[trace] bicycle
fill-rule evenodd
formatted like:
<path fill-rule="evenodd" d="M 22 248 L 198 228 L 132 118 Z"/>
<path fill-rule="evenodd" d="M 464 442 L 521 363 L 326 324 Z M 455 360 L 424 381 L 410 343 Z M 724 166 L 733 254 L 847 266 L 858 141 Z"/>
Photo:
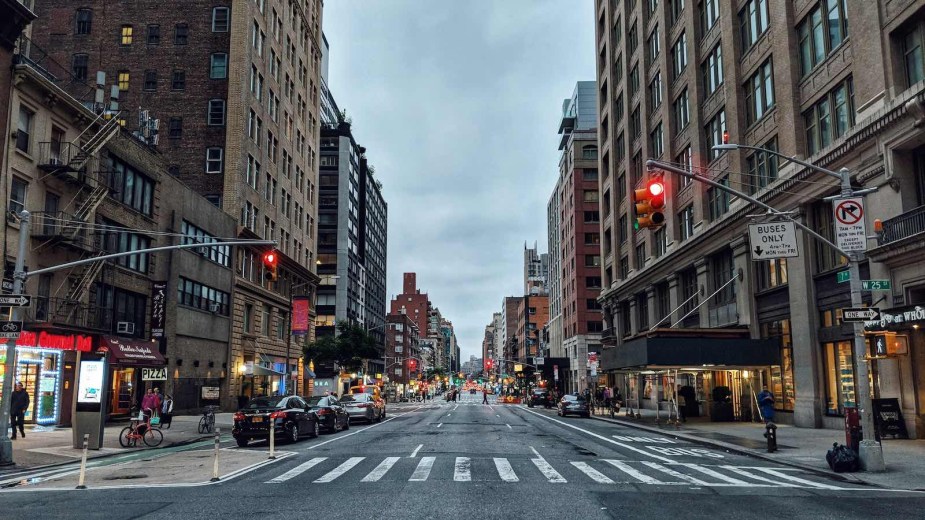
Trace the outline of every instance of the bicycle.
<path fill-rule="evenodd" d="M 137 440 L 142 440 L 144 444 L 150 447 L 158 447 L 163 441 L 163 434 L 159 428 L 153 427 L 151 423 L 152 409 L 146 409 L 146 413 L 142 415 L 143 419 L 133 418 L 130 426 L 125 427 L 120 433 L 119 438 L 120 445 L 125 448 L 137 446 Z"/>
<path fill-rule="evenodd" d="M 198 427 L 198 433 L 203 434 L 212 432 L 214 428 L 215 418 L 215 412 L 218 407 L 210 405 L 205 407 L 203 411 L 203 416 L 200 420 Z"/>

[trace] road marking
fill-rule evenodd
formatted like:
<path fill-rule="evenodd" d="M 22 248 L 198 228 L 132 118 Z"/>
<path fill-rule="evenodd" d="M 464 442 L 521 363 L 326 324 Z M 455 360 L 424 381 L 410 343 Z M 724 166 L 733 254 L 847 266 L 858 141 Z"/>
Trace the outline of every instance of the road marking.
<path fill-rule="evenodd" d="M 303 463 L 288 471 L 266 482 L 267 483 L 281 483 L 291 479 L 299 475 L 323 461 L 327 459 L 327 457 L 317 457 Z"/>
<path fill-rule="evenodd" d="M 382 478 L 401 457 L 387 457 L 372 471 L 361 480 L 361 482 L 376 482 Z"/>
<path fill-rule="evenodd" d="M 442 423 L 440 423 L 435 427 L 439 428 L 444 424 Z"/>
<path fill-rule="evenodd" d="M 683 484 L 678 482 L 663 482 L 647 475 L 633 468 L 627 464 L 621 461 L 612 459 L 605 459 L 603 460 L 632 477 L 646 484 L 660 485 Z"/>
<path fill-rule="evenodd" d="M 644 455 L 650 457 L 666 462 L 674 462 L 673 459 L 650 453 L 646 451 L 627 444 L 618 442 L 606 437 L 557 419 L 554 419 L 527 409 L 521 408 L 525 412 L 535 415 L 567 427 L 577 430 L 596 438 Z"/>
<path fill-rule="evenodd" d="M 456 404 L 453 409 L 454 412 L 459 406 L 459 404 Z"/>
<path fill-rule="evenodd" d="M 528 446 L 537 458 L 543 458 L 533 446 Z"/>
<path fill-rule="evenodd" d="M 509 461 L 505 458 L 494 458 L 494 462 L 501 479 L 506 482 L 518 482 L 519 480 L 514 471 Z"/>
<path fill-rule="evenodd" d="M 747 471 L 743 468 L 729 465 L 720 466 L 720 467 L 749 478 L 781 487 L 787 487 L 794 488 L 799 487 L 798 485 L 793 483 L 776 481 L 769 478 L 754 474 Z"/>
<path fill-rule="evenodd" d="M 703 481 L 689 475 L 681 473 L 655 462 L 647 461 L 643 461 L 642 463 L 647 466 L 667 474 L 671 476 L 688 482 L 695 485 L 704 486 L 711 486 L 710 483 Z M 711 485 L 716 486 L 716 483 Z"/>
<path fill-rule="evenodd" d="M 568 481 L 558 473 L 545 459 L 540 458 L 530 459 L 533 463 L 547 479 L 551 483 L 565 483 Z"/>
<path fill-rule="evenodd" d="M 409 481 L 426 481 L 428 478 L 436 457 L 422 457 L 413 474 L 409 479 Z"/>
<path fill-rule="evenodd" d="M 690 463 L 677 463 L 677 465 L 684 466 L 695 470 L 735 486 L 744 487 L 764 487 L 763 485 L 750 483 L 745 481 L 728 476 L 698 464 Z"/>
<path fill-rule="evenodd" d="M 496 417 L 500 418 L 500 415 L 498 414 L 496 414 Z"/>
<path fill-rule="evenodd" d="M 423 444 L 419 444 L 413 451 L 410 456 L 409 458 L 414 458 L 422 447 L 423 447 Z"/>
<path fill-rule="evenodd" d="M 414 410 L 412 411 L 390 416 L 386 419 L 380 422 L 355 431 L 337 436 L 338 437 L 321 442 L 305 448 L 306 451 L 311 450 L 324 445 L 361 433 L 369 429 L 388 423 L 388 422 L 418 410 Z"/>
<path fill-rule="evenodd" d="M 769 468 L 758 467 L 753 469 L 769 474 L 777 478 L 820 489 L 846 489 L 840 487 L 811 481 L 788 475 L 777 470 Z"/>
<path fill-rule="evenodd" d="M 511 425 L 506 423 L 506 426 L 510 429 L 512 430 L 512 426 Z"/>
<path fill-rule="evenodd" d="M 467 482 L 471 481 L 471 460 L 467 457 L 456 457 L 454 468 L 454 481 L 463 482 Z"/>
<path fill-rule="evenodd" d="M 315 480 L 314 483 L 325 483 L 333 481 L 351 469 L 366 458 L 364 457 L 352 457 L 336 468 L 323 476 Z"/>
<path fill-rule="evenodd" d="M 578 462 L 572 461 L 571 464 L 584 473 L 593 480 L 602 484 L 615 484 L 615 482 L 600 472 L 596 470 L 586 463 L 584 462 Z"/>

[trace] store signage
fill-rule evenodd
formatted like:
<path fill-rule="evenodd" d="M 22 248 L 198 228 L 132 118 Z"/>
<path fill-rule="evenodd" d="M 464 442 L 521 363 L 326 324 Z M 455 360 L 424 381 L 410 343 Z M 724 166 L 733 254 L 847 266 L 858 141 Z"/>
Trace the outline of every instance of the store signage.
<path fill-rule="evenodd" d="M 168 284 L 165 282 L 152 282 L 151 331 L 151 337 L 157 339 L 165 337 L 165 324 L 166 296 Z"/>
<path fill-rule="evenodd" d="M 898 438 L 909 439 L 908 433 L 899 403 L 898 398 L 885 398 L 883 399 L 871 399 L 872 404 L 875 427 L 881 439 L 886 435 L 890 435 L 894 438 Z"/>
<path fill-rule="evenodd" d="M 545 360 L 544 357 L 535 357 L 534 360 L 536 365 L 544 365 Z"/>
<path fill-rule="evenodd" d="M 553 368 L 554 380 L 557 381 L 559 380 L 559 376 L 558 365 L 553 365 Z"/>
<path fill-rule="evenodd" d="M 80 370 L 78 382 L 78 403 L 93 404 L 100 404 L 102 399 L 105 370 L 105 360 L 83 360 L 80 364 Z"/>
<path fill-rule="evenodd" d="M 753 262 L 757 261 L 780 258 L 799 257 L 794 222 L 773 222 L 762 224 L 749 224 L 749 235 Z"/>
<path fill-rule="evenodd" d="M 864 216 L 863 198 L 858 197 L 851 198 L 841 198 L 833 200 L 836 245 L 843 251 L 866 251 L 867 245 L 867 240 Z"/>
<path fill-rule="evenodd" d="M 142 376 L 142 380 L 148 381 L 157 380 L 167 380 L 167 371 L 165 367 L 160 368 L 142 368 L 141 371 Z"/>
<path fill-rule="evenodd" d="M 523 372 L 523 365 L 521 364 L 515 364 L 514 367 L 514 372 L 516 373 Z"/>
<path fill-rule="evenodd" d="M 28 295 L 5 295 L 0 297 L 0 307 L 31 307 L 32 296 Z"/>
<path fill-rule="evenodd" d="M 891 284 L 890 280 L 861 280 L 862 290 L 868 291 L 887 290 L 891 290 Z"/>
<path fill-rule="evenodd" d="M 204 386 L 201 391 L 202 399 L 207 400 L 216 400 L 220 398 L 220 387 L 210 386 Z"/>
<path fill-rule="evenodd" d="M 894 308 L 882 311 L 879 316 L 865 322 L 865 330 L 881 330 L 889 328 L 896 329 L 910 327 L 910 328 L 918 322 L 925 322 L 925 307 L 917 305 L 915 306 Z"/>
<path fill-rule="evenodd" d="M 15 339 L 19 338 L 23 328 L 23 321 L 0 321 L 0 339 Z"/>
<path fill-rule="evenodd" d="M 597 376 L 598 362 L 598 354 L 595 352 L 588 352 L 587 357 L 588 365 L 590 369 L 590 374 L 593 378 Z"/>
<path fill-rule="evenodd" d="M 91 352 L 94 346 L 93 341 L 93 337 L 81 335 L 64 335 L 51 333 L 43 331 L 37 332 L 25 330 L 21 334 L 17 341 L 17 346 L 24 347 L 45 348 L 63 350 L 75 350 L 83 352 Z"/>
<path fill-rule="evenodd" d="M 848 308 L 842 309 L 842 319 L 846 322 L 861 322 L 875 320 L 880 317 L 880 312 L 879 308 L 869 307 L 864 308 Z"/>

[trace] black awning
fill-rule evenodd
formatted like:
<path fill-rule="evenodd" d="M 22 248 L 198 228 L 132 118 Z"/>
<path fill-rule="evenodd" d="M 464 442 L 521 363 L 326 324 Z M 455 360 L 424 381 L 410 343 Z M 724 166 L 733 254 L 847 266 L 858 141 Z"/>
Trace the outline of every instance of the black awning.
<path fill-rule="evenodd" d="M 618 370 L 655 368 L 717 368 L 728 367 L 733 368 L 762 367 L 780 364 L 780 345 L 778 339 L 723 338 L 709 337 L 638 337 L 618 346 L 603 349 L 601 370 Z"/>

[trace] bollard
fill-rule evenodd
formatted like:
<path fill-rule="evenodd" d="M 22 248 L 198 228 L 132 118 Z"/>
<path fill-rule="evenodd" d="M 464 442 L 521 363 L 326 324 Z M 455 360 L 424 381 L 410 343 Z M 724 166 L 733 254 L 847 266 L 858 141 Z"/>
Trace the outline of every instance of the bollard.
<path fill-rule="evenodd" d="M 766 431 L 764 435 L 767 440 L 767 450 L 770 454 L 777 450 L 777 443 L 776 434 L 777 426 L 772 422 L 768 422 L 766 425 Z"/>
<path fill-rule="evenodd" d="M 275 455 L 275 418 L 272 418 L 269 427 L 269 444 L 270 448 L 269 457 L 272 460 L 276 458 Z"/>
<path fill-rule="evenodd" d="M 216 482 L 220 480 L 219 475 L 219 461 L 220 439 L 220 428 L 216 428 L 215 431 L 214 454 L 214 459 L 212 475 L 211 482 Z"/>
<path fill-rule="evenodd" d="M 88 454 L 89 434 L 84 434 L 83 445 L 83 451 L 81 461 L 78 484 L 76 489 L 86 489 L 85 482 L 85 478 L 87 459 Z"/>

